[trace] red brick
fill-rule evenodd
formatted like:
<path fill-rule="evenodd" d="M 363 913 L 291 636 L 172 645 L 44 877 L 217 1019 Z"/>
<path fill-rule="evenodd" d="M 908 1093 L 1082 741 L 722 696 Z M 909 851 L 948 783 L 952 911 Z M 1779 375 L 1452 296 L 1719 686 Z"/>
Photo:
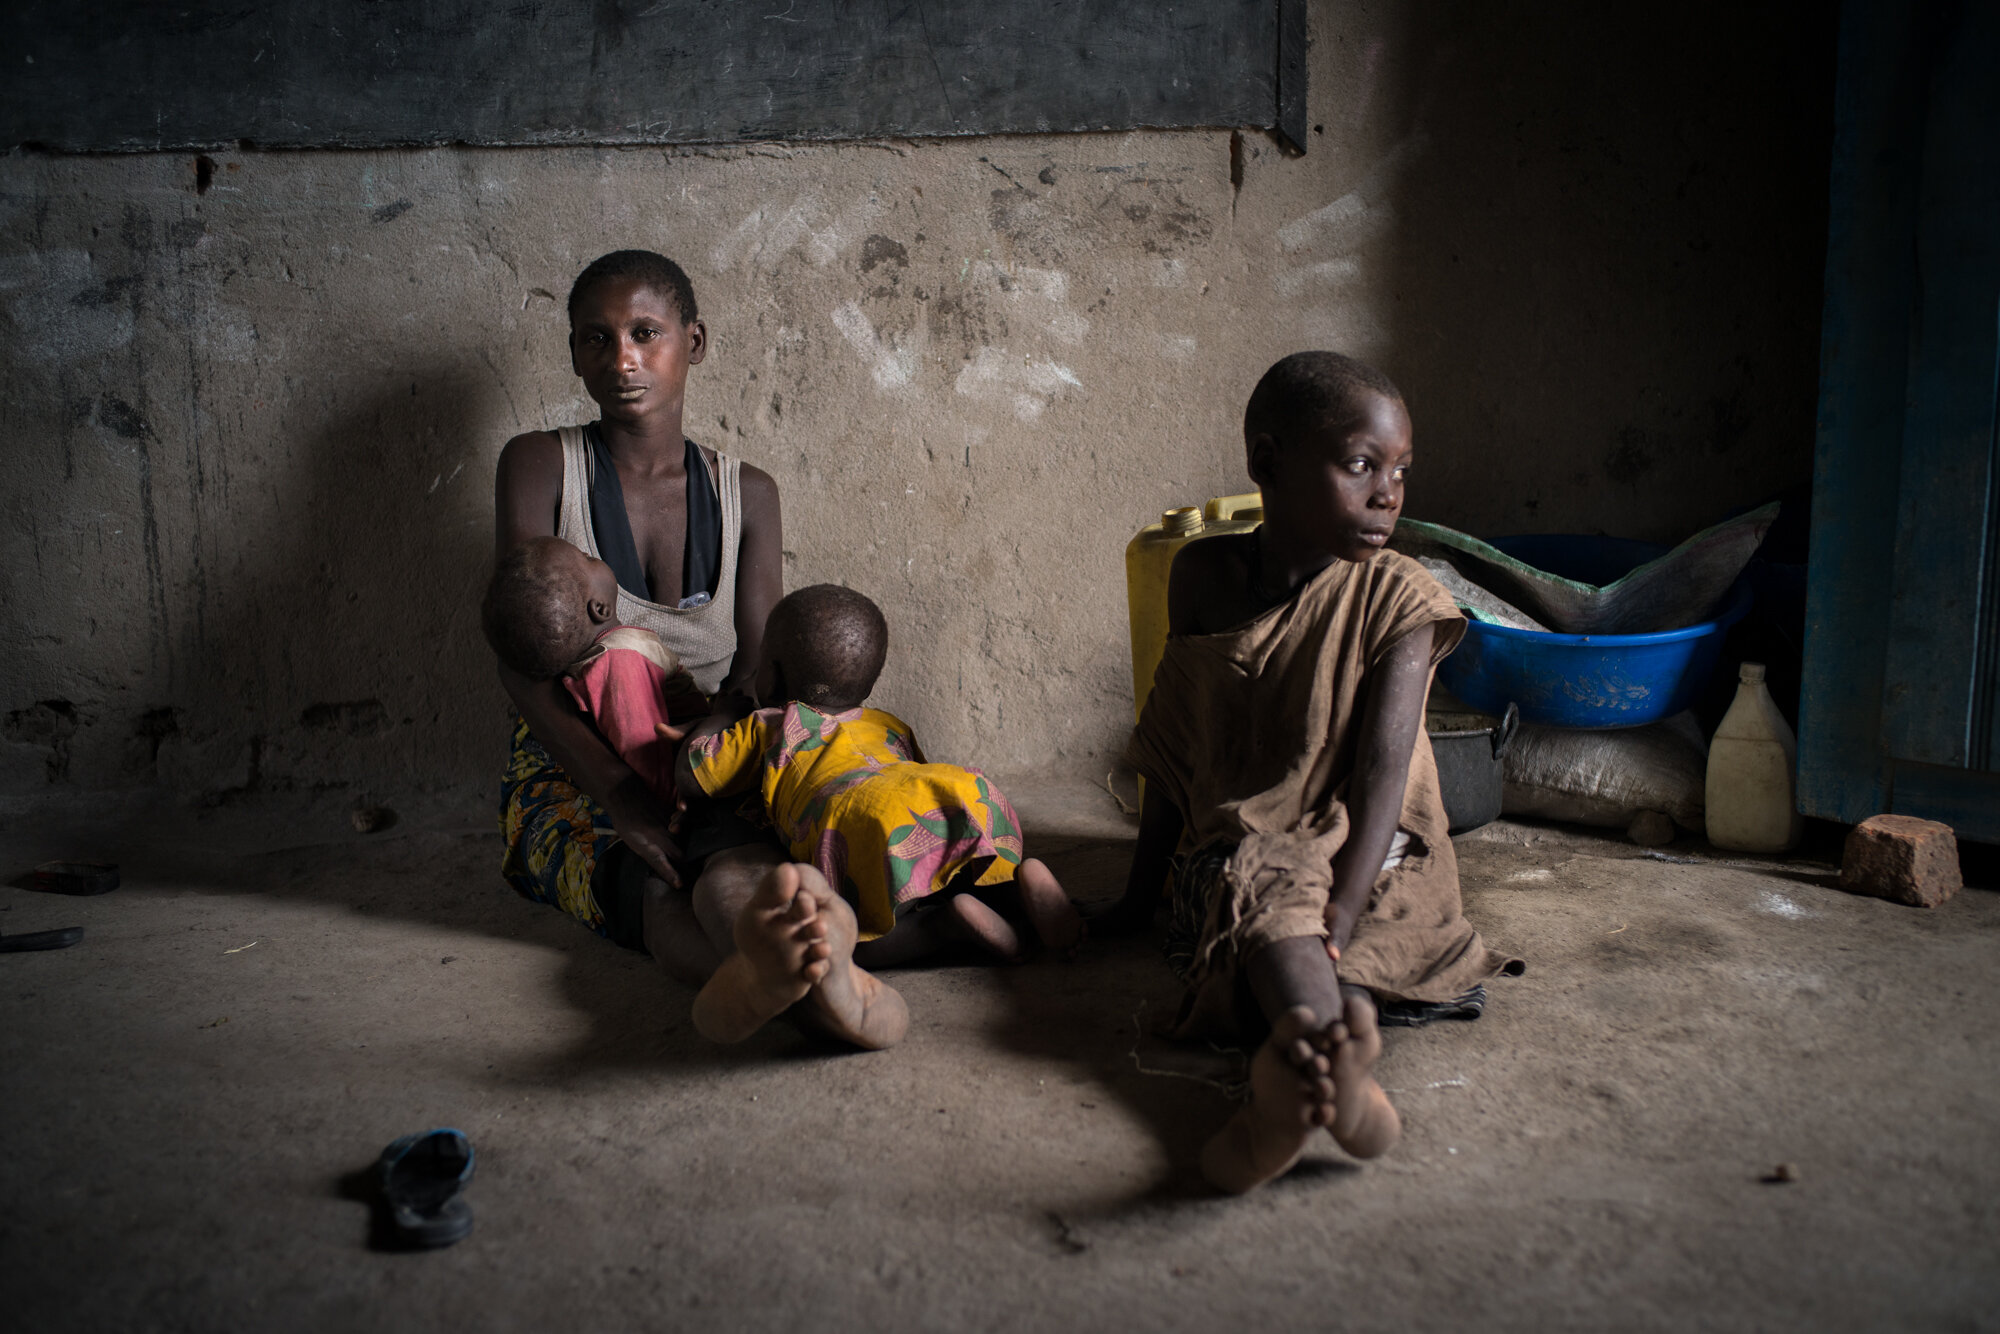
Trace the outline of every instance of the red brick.
<path fill-rule="evenodd" d="M 1963 885 L 1954 833 L 1949 825 L 1909 816 L 1886 814 L 1869 817 L 1850 832 L 1844 848 L 1840 888 L 1913 906 L 1936 907 L 1957 894 Z"/>

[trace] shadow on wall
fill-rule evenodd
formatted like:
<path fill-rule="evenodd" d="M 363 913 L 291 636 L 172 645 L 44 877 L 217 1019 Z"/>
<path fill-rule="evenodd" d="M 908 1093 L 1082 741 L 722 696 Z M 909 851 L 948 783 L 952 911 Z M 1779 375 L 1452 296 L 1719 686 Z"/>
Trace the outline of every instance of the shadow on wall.
<path fill-rule="evenodd" d="M 1407 15 L 1404 155 L 1393 171 L 1397 274 L 1389 371 L 1410 400 L 1420 448 L 1409 513 L 1483 534 L 1575 532 L 1675 541 L 1741 506 L 1777 495 L 1811 473 L 1837 8 L 1794 1 L 1753 9 L 1710 3 L 1664 9 L 1580 4 L 1501 8 L 1462 3 L 1416 7 Z"/>
<path fill-rule="evenodd" d="M 468 738 L 468 750 L 492 752 L 488 769 L 497 774 L 505 736 L 491 660 L 477 628 L 477 599 L 490 559 L 490 519 L 483 504 L 461 503 L 466 488 L 443 489 L 471 449 L 460 435 L 487 398 L 486 376 L 454 358 L 428 358 L 368 385 L 339 382 L 325 390 L 326 418 L 302 426 L 292 445 L 275 447 L 286 459 L 259 532 L 244 534 L 249 590 L 211 636 L 184 659 L 210 664 L 219 684 L 214 714 L 223 743 L 241 746 L 241 758 L 227 780 L 208 789 L 207 800 L 221 803 L 259 791 L 352 789 L 356 805 L 386 800 L 451 768 L 437 753 L 439 738 Z M 336 365 L 339 351 L 323 348 L 298 358 L 299 365 Z M 229 712 L 237 699 L 247 706 L 240 723 Z M 366 697 L 355 697 L 355 681 L 371 683 Z"/>
<path fill-rule="evenodd" d="M 382 312 L 357 334 L 325 312 L 329 282 L 293 273 L 294 255 L 263 229 L 273 215 L 235 216 L 213 231 L 167 159 L 144 158 L 110 174 L 126 200 L 107 211 L 80 204 L 24 231 L 0 265 L 14 355 L 4 367 L 22 433 L 50 446 L 18 455 L 5 609 L 13 629 L 0 746 L 12 795 L 159 785 L 183 798 L 219 802 L 261 790 L 449 782 L 498 768 L 505 726 L 473 605 L 489 542 L 487 479 L 452 476 L 489 452 L 468 437 L 491 416 L 491 377 L 474 350 L 428 353 L 434 334 L 368 288 L 369 270 L 341 274 L 339 299 Z M 73 174 L 102 178 L 103 166 L 59 161 L 34 167 L 23 197 L 65 198 Z"/>

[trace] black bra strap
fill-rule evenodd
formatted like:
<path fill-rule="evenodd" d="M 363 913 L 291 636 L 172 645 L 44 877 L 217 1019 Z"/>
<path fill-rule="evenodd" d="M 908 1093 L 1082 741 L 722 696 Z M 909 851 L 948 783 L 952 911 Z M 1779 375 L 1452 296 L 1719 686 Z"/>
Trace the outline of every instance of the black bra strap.
<path fill-rule="evenodd" d="M 613 570 L 619 585 L 629 593 L 650 602 L 655 600 L 635 543 L 621 485 L 598 426 L 594 422 L 583 428 L 592 457 L 589 503 L 592 528 L 601 557 Z M 698 593 L 714 597 L 720 574 L 722 535 L 722 508 L 719 494 L 698 445 L 685 439 L 685 464 L 687 475 L 687 513 L 682 602 Z"/>
<path fill-rule="evenodd" d="M 644 568 L 639 558 L 617 471 L 609 455 L 597 424 L 591 423 L 583 428 L 593 463 L 590 473 L 589 508 L 593 533 L 601 558 L 611 567 L 621 588 L 649 602 L 654 601 Z"/>
<path fill-rule="evenodd" d="M 722 505 L 699 446 L 689 439 L 686 443 L 687 513 L 683 599 L 701 593 L 714 597 L 719 580 L 722 537 Z"/>

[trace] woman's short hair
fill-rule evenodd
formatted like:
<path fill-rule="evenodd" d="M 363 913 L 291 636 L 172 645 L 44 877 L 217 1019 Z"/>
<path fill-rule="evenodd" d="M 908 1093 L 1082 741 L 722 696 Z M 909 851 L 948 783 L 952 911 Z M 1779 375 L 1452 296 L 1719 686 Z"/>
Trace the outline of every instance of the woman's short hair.
<path fill-rule="evenodd" d="M 574 323 L 579 305 L 597 285 L 614 279 L 636 278 L 647 286 L 668 296 L 678 311 L 683 325 L 692 324 L 698 317 L 695 295 L 690 281 L 683 269 L 673 260 L 652 251 L 630 249 L 611 252 L 591 262 L 574 281 L 568 297 L 567 308 L 569 319 Z"/>

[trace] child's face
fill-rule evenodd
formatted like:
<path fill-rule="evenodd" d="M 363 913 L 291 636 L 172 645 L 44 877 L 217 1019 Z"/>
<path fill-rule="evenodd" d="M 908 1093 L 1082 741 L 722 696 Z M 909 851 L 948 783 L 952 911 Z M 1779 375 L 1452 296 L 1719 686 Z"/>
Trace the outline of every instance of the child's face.
<path fill-rule="evenodd" d="M 605 419 L 634 423 L 661 411 L 680 411 L 689 367 L 700 362 L 705 352 L 705 327 L 698 321 L 684 324 L 671 297 L 635 278 L 616 278 L 599 283 L 586 294 L 577 311 L 569 337 L 574 368 Z"/>
<path fill-rule="evenodd" d="M 1281 446 L 1264 435 L 1250 442 L 1250 469 L 1263 491 L 1267 524 L 1287 535 L 1309 535 L 1312 543 L 1330 554 L 1355 562 L 1370 559 L 1387 544 L 1403 505 L 1406 475 L 1413 453 L 1410 423 L 1401 403 L 1377 394 L 1368 394 L 1358 420 L 1310 432 Z"/>

